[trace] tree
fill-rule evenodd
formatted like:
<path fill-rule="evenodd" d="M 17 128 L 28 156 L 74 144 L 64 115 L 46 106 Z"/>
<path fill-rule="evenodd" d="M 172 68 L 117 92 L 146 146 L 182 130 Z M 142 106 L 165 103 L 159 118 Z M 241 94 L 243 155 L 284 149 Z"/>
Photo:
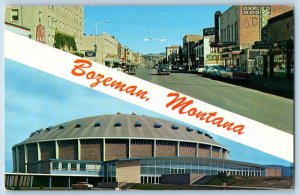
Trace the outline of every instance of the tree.
<path fill-rule="evenodd" d="M 182 48 L 183 47 L 179 46 L 178 56 L 179 60 L 179 63 L 182 64 L 183 64 L 183 57 Z"/>

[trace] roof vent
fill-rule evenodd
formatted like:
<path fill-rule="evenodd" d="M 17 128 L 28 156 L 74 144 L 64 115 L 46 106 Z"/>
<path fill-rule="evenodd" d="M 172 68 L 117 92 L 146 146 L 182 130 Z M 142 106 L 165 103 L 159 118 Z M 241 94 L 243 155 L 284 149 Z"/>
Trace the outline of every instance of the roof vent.
<path fill-rule="evenodd" d="M 132 115 L 136 115 L 135 111 L 134 113 L 133 111 Z"/>
<path fill-rule="evenodd" d="M 171 128 L 175 130 L 179 129 L 179 127 L 175 125 L 172 125 Z"/>
<path fill-rule="evenodd" d="M 141 127 L 142 125 L 142 123 L 140 122 L 135 122 L 134 126 L 137 127 Z"/>
<path fill-rule="evenodd" d="M 121 114 L 121 112 L 117 112 L 117 114 Z"/>
<path fill-rule="evenodd" d="M 61 125 L 60 124 L 59 129 L 63 129 L 67 126 L 64 125 Z"/>
<path fill-rule="evenodd" d="M 35 135 L 38 134 L 43 131 L 42 127 L 41 129 L 35 131 L 30 134 L 30 138 L 31 137 Z"/>
<path fill-rule="evenodd" d="M 162 125 L 158 123 L 154 123 L 154 128 L 160 128 Z"/>
<path fill-rule="evenodd" d="M 213 139 L 213 137 L 207 133 L 204 134 L 204 135 L 211 139 Z"/>
<path fill-rule="evenodd" d="M 79 128 L 83 126 L 83 123 L 77 123 L 75 126 L 75 128 Z"/>
<path fill-rule="evenodd" d="M 50 126 L 46 128 L 45 129 L 46 132 L 50 131 L 53 127 L 54 126 Z"/>
<path fill-rule="evenodd" d="M 202 133 L 203 135 L 203 131 L 197 130 L 197 133 L 201 135 Z"/>
<path fill-rule="evenodd" d="M 186 129 L 188 132 L 192 132 L 194 130 L 192 128 L 188 127 L 186 127 Z"/>
<path fill-rule="evenodd" d="M 114 125 L 115 127 L 119 127 L 122 126 L 122 123 L 119 121 L 117 121 Z"/>
<path fill-rule="evenodd" d="M 94 125 L 94 127 L 100 127 L 102 125 L 101 122 L 96 122 Z"/>

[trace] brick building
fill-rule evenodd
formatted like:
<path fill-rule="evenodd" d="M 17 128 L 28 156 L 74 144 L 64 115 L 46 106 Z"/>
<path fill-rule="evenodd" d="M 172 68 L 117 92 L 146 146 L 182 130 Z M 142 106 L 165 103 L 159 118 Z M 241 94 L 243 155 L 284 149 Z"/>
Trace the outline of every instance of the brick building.
<path fill-rule="evenodd" d="M 56 33 L 58 33 L 73 37 L 75 41 L 76 47 L 80 47 L 81 40 L 83 35 L 83 21 L 84 13 L 83 6 L 7 6 L 5 12 L 5 22 L 18 26 L 30 29 L 30 37 L 35 40 L 46 44 L 54 47 Z M 64 50 L 75 50 L 75 48 L 71 49 L 66 47 Z"/>
<path fill-rule="evenodd" d="M 272 5 L 258 6 L 252 5 L 250 6 L 241 5 L 237 6 L 233 6 L 220 15 L 220 41 L 223 43 L 229 43 L 227 47 L 223 47 L 222 50 L 221 58 L 225 63 L 227 65 L 234 65 L 243 66 L 247 69 L 251 69 L 252 64 L 245 59 L 241 60 L 240 54 L 241 54 L 243 50 L 251 49 L 251 48 L 255 41 L 260 41 L 262 38 L 262 28 L 266 26 L 270 18 L 277 16 L 293 9 L 293 6 L 283 5 Z"/>

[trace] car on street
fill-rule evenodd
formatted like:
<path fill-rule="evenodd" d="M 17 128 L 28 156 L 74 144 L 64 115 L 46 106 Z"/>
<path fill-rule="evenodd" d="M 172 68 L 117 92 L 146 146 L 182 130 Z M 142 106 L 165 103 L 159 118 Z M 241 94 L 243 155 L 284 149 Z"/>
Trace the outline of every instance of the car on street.
<path fill-rule="evenodd" d="M 92 189 L 93 187 L 93 185 L 88 183 L 89 182 L 77 182 L 76 184 L 72 184 L 72 188 L 75 189 Z"/>
<path fill-rule="evenodd" d="M 233 79 L 238 80 L 248 80 L 250 78 L 250 74 L 248 72 L 247 73 L 243 67 L 234 67 L 232 71 L 233 71 L 233 76 L 232 74 Z"/>
<path fill-rule="evenodd" d="M 203 65 L 198 65 L 198 68 L 197 66 L 196 71 L 199 73 L 203 73 L 203 71 L 205 68 L 205 66 Z"/>
<path fill-rule="evenodd" d="M 225 72 L 226 68 L 225 66 L 216 66 L 215 71 L 214 69 L 213 77 L 216 78 L 221 78 L 221 73 Z"/>
<path fill-rule="evenodd" d="M 243 67 L 233 66 L 227 66 L 225 70 L 226 71 L 224 71 L 220 73 L 221 77 L 221 78 L 226 79 L 245 80 L 248 80 L 250 78 L 250 74 L 246 72 L 245 71 Z"/>
<path fill-rule="evenodd" d="M 169 76 L 170 72 L 170 68 L 168 64 L 160 64 L 158 67 L 157 73 L 158 75 L 163 74 L 168 74 Z"/>
<path fill-rule="evenodd" d="M 178 70 L 186 70 L 187 69 L 185 65 L 179 65 L 178 68 Z"/>
<path fill-rule="evenodd" d="M 212 77 L 215 71 L 216 67 L 217 66 L 205 66 L 205 67 L 203 71 L 203 76 L 208 77 Z"/>
<path fill-rule="evenodd" d="M 132 75 L 134 75 L 136 72 L 136 67 L 132 65 L 128 65 L 126 68 L 125 73 Z"/>

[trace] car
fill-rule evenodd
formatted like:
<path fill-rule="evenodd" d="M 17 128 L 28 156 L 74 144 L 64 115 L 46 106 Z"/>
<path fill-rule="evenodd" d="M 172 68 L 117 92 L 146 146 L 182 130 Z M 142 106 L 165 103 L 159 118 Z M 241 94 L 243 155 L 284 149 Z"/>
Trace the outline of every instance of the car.
<path fill-rule="evenodd" d="M 92 189 L 93 187 L 93 185 L 88 183 L 89 182 L 77 182 L 76 184 L 72 184 L 72 188 L 75 189 Z"/>
<path fill-rule="evenodd" d="M 205 68 L 205 66 L 203 65 L 198 65 L 198 68 L 197 66 L 196 71 L 199 73 L 203 73 L 203 71 Z"/>
<path fill-rule="evenodd" d="M 156 64 L 153 66 L 153 69 L 158 69 L 158 66 L 160 65 Z"/>
<path fill-rule="evenodd" d="M 214 72 L 212 76 L 215 78 L 221 78 L 221 73 L 225 72 L 226 67 L 224 66 L 216 66 L 216 69 L 215 67 Z"/>
<path fill-rule="evenodd" d="M 132 75 L 134 75 L 136 72 L 136 67 L 134 66 L 131 65 L 127 66 L 125 73 Z"/>
<path fill-rule="evenodd" d="M 205 66 L 204 70 L 203 71 L 203 76 L 208 77 L 206 76 L 211 76 L 211 75 L 214 70 L 214 66 Z"/>
<path fill-rule="evenodd" d="M 232 74 L 233 79 L 238 80 L 248 80 L 250 78 L 250 74 L 246 72 L 244 68 L 242 67 L 235 67 L 231 70 L 233 71 L 233 76 Z"/>
<path fill-rule="evenodd" d="M 160 64 L 158 67 L 157 73 L 158 75 L 163 74 L 168 74 L 169 76 L 170 72 L 170 69 L 168 64 Z"/>
<path fill-rule="evenodd" d="M 186 66 L 184 65 L 179 65 L 178 68 L 178 70 L 186 70 Z"/>
<path fill-rule="evenodd" d="M 178 70 L 179 66 L 178 64 L 174 64 L 173 66 L 172 64 L 172 70 Z"/>
<path fill-rule="evenodd" d="M 250 78 L 250 74 L 246 72 L 245 71 L 243 67 L 233 66 L 227 66 L 225 70 L 225 71 L 220 73 L 221 77 L 221 78 L 226 79 L 245 80 L 248 80 Z"/>

